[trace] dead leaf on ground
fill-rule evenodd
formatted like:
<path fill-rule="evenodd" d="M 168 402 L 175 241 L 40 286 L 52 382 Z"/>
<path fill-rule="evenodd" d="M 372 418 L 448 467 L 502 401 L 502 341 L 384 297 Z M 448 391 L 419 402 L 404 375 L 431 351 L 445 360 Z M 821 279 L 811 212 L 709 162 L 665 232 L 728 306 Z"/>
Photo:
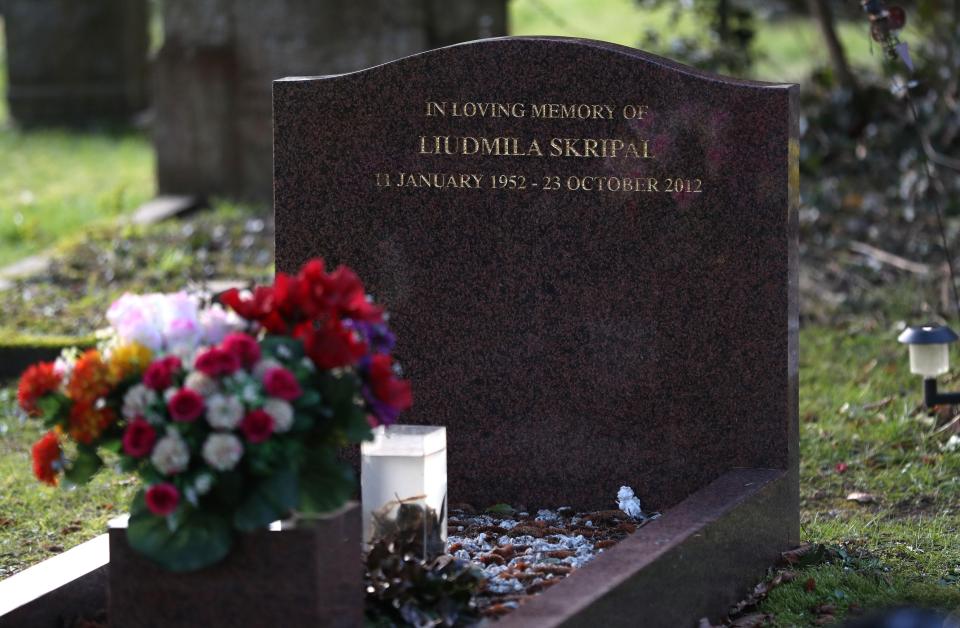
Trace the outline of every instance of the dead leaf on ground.
<path fill-rule="evenodd" d="M 836 606 L 833 604 L 826 603 L 828 604 L 821 604 L 814 607 L 811 611 L 816 615 L 831 615 L 835 614 L 836 610 Z"/>
<path fill-rule="evenodd" d="M 781 563 L 790 566 L 808 567 L 821 564 L 829 560 L 831 556 L 830 549 L 822 544 L 803 543 L 797 548 L 781 553 Z"/>
<path fill-rule="evenodd" d="M 770 614 L 758 612 L 743 616 L 735 620 L 730 624 L 731 628 L 761 628 L 768 625 L 773 618 Z"/>
<path fill-rule="evenodd" d="M 814 621 L 814 624 L 819 626 L 832 624 L 832 623 L 836 622 L 836 618 L 832 615 L 825 615 L 820 617 Z"/>
<path fill-rule="evenodd" d="M 807 579 L 807 580 L 804 584 L 804 588 L 807 592 L 811 592 L 816 589 L 816 580 L 812 577 Z"/>
<path fill-rule="evenodd" d="M 895 401 L 896 397 L 894 396 L 889 396 L 875 402 L 865 404 L 863 407 L 864 410 L 868 411 L 881 409 L 889 405 Z"/>
<path fill-rule="evenodd" d="M 730 611 L 730 616 L 735 616 L 747 609 L 757 605 L 769 594 L 769 592 L 781 584 L 793 581 L 796 577 L 796 573 L 792 571 L 781 571 L 775 575 L 772 579 L 762 582 L 755 586 L 753 590 L 749 596 L 732 607 Z"/>
<path fill-rule="evenodd" d="M 872 494 L 864 492 L 853 492 L 848 494 L 846 498 L 847 501 L 852 501 L 856 502 L 860 504 L 869 504 L 877 502 L 877 498 Z"/>

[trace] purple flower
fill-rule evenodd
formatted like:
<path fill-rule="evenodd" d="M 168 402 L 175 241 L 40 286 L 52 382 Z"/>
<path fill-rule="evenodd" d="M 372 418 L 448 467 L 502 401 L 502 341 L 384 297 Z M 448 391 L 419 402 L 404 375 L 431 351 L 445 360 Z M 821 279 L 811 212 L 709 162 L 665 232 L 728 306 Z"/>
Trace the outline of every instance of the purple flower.
<path fill-rule="evenodd" d="M 373 415 L 376 417 L 381 425 L 389 425 L 396 422 L 400 412 L 379 400 L 372 392 L 368 386 L 364 385 L 361 390 L 362 397 L 366 400 L 368 407 Z"/>
<path fill-rule="evenodd" d="M 389 353 L 394 347 L 396 342 L 396 338 L 385 323 L 376 323 L 347 319 L 343 321 L 344 327 L 354 330 L 359 334 L 369 347 L 372 352 L 377 353 Z"/>

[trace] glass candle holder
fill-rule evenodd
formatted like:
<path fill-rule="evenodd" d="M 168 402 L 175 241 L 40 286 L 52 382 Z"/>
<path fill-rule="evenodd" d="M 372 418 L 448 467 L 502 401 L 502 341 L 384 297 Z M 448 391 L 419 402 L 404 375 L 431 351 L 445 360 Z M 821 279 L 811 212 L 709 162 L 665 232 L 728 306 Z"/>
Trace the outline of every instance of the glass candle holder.
<path fill-rule="evenodd" d="M 374 440 L 361 443 L 361 470 L 363 529 L 364 540 L 368 548 L 381 538 L 399 538 L 408 550 L 429 559 L 445 552 L 447 535 L 447 517 L 446 428 L 436 426 L 392 425 L 374 429 Z"/>

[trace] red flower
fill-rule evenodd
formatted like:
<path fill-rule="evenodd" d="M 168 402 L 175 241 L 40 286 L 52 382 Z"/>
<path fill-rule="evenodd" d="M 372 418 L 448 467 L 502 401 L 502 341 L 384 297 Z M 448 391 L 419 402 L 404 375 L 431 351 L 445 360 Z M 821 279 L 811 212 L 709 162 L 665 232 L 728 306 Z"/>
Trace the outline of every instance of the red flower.
<path fill-rule="evenodd" d="M 240 332 L 235 332 L 226 336 L 221 344 L 221 348 L 235 357 L 245 368 L 250 369 L 260 360 L 261 356 L 260 346 L 255 339 L 247 334 Z"/>
<path fill-rule="evenodd" d="M 245 319 L 258 322 L 271 333 L 286 333 L 288 326 L 278 311 L 273 287 L 257 286 L 253 293 L 242 293 L 235 288 L 226 291 L 220 297 L 221 302 L 233 309 L 237 314 Z"/>
<path fill-rule="evenodd" d="M 21 408 L 30 416 L 38 416 L 40 412 L 36 404 L 40 398 L 56 390 L 61 382 L 61 376 L 55 372 L 53 363 L 45 363 L 41 362 L 28 368 L 21 377 L 18 388 L 18 401 Z"/>
<path fill-rule="evenodd" d="M 365 292 L 359 277 L 348 267 L 340 266 L 331 273 L 325 276 L 323 280 L 325 301 L 332 312 L 336 314 L 343 312 L 359 300 L 365 300 Z"/>
<path fill-rule="evenodd" d="M 835 469 L 837 473 L 842 474 L 846 472 L 848 468 L 847 464 L 843 462 L 840 462 L 835 465 Z"/>
<path fill-rule="evenodd" d="M 285 368 L 278 367 L 267 370 L 264 376 L 264 386 L 268 395 L 282 399 L 286 401 L 294 401 L 302 395 L 302 389 L 294 374 Z"/>
<path fill-rule="evenodd" d="M 203 413 L 204 409 L 204 400 L 202 396 L 194 390 L 187 388 L 182 388 L 175 393 L 167 403 L 167 407 L 170 414 L 174 421 L 183 422 L 192 422 L 199 418 Z"/>
<path fill-rule="evenodd" d="M 97 402 L 83 401 L 77 401 L 71 406 L 68 419 L 69 426 L 68 431 L 70 437 L 80 443 L 91 444 L 102 435 L 103 431 L 115 421 L 116 417 L 112 409 L 108 407 L 97 407 Z"/>
<path fill-rule="evenodd" d="M 49 431 L 38 441 L 32 446 L 33 471 L 38 480 L 55 487 L 58 482 L 58 471 L 54 466 L 62 457 L 57 435 L 54 431 Z"/>
<path fill-rule="evenodd" d="M 310 323 L 299 326 L 294 335 L 302 340 L 307 354 L 320 369 L 330 369 L 349 366 L 354 364 L 367 353 L 367 346 L 355 332 L 344 327 L 338 319 L 331 319 L 322 328 L 318 329 Z"/>
<path fill-rule="evenodd" d="M 248 412 L 240 424 L 240 429 L 248 441 L 252 443 L 260 443 L 265 441 L 272 435 L 274 428 L 274 421 L 270 414 L 261 409 Z"/>
<path fill-rule="evenodd" d="M 157 391 L 162 391 L 170 387 L 173 382 L 173 376 L 182 366 L 180 359 L 175 356 L 168 356 L 150 364 L 150 365 L 144 373 L 143 382 L 147 387 Z"/>
<path fill-rule="evenodd" d="M 397 411 L 407 410 L 412 404 L 412 394 L 410 382 L 395 377 L 392 367 L 392 360 L 390 356 L 385 354 L 376 354 L 371 357 L 368 373 L 371 387 L 376 397 Z"/>
<path fill-rule="evenodd" d="M 87 350 L 75 363 L 67 388 L 68 397 L 74 401 L 92 403 L 110 392 L 111 388 L 108 366 L 103 362 L 102 357 L 97 350 Z"/>
<path fill-rule="evenodd" d="M 305 264 L 298 275 L 296 287 L 298 291 L 298 301 L 307 319 L 312 319 L 327 311 L 324 264 L 322 259 L 316 258 Z"/>
<path fill-rule="evenodd" d="M 151 452 L 156 439 L 156 429 L 145 420 L 141 418 L 136 418 L 129 423 L 123 435 L 122 441 L 124 452 L 131 457 L 139 458 L 147 455 Z"/>
<path fill-rule="evenodd" d="M 180 497 L 178 490 L 173 484 L 167 483 L 160 483 L 154 485 L 147 489 L 145 496 L 145 501 L 148 508 L 152 513 L 158 516 L 165 516 L 170 514 L 175 511 L 179 503 Z"/>
<path fill-rule="evenodd" d="M 217 377 L 223 375 L 229 375 L 239 370 L 241 363 L 240 358 L 235 354 L 223 349 L 211 348 L 197 356 L 194 366 L 197 370 L 210 377 Z"/>

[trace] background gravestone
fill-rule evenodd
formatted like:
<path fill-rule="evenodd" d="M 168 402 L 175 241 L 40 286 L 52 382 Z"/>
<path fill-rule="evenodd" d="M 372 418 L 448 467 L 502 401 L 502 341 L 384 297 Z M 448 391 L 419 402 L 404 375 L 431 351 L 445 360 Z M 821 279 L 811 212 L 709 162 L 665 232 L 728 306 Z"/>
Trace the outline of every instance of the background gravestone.
<path fill-rule="evenodd" d="M 0 0 L 0 13 L 3 17 L 7 46 L 8 84 L 7 95 L 12 116 L 20 125 L 83 125 L 93 122 L 124 122 L 147 106 L 148 11 L 145 0 Z"/>
<path fill-rule="evenodd" d="M 772 512 L 781 544 L 798 536 L 796 224 L 797 184 L 797 86 L 754 83 L 708 75 L 635 50 L 598 42 L 551 38 L 508 38 L 445 48 L 346 76 L 278 81 L 275 85 L 275 180 L 278 270 L 290 272 L 314 254 L 355 268 L 373 294 L 392 311 L 398 355 L 414 385 L 415 405 L 404 421 L 448 426 L 450 500 L 482 507 L 504 501 L 529 507 L 609 508 L 620 484 L 632 485 L 647 507 L 665 510 L 734 468 L 783 469 L 789 507 Z"/>
<path fill-rule="evenodd" d="M 266 200 L 271 196 L 271 82 L 287 75 L 350 72 L 433 47 L 506 33 L 506 0 L 479 0 L 452 3 L 441 0 L 303 0 L 168 0 L 164 2 L 164 42 L 156 62 L 156 118 L 154 138 L 157 151 L 159 193 L 214 195 Z"/>

